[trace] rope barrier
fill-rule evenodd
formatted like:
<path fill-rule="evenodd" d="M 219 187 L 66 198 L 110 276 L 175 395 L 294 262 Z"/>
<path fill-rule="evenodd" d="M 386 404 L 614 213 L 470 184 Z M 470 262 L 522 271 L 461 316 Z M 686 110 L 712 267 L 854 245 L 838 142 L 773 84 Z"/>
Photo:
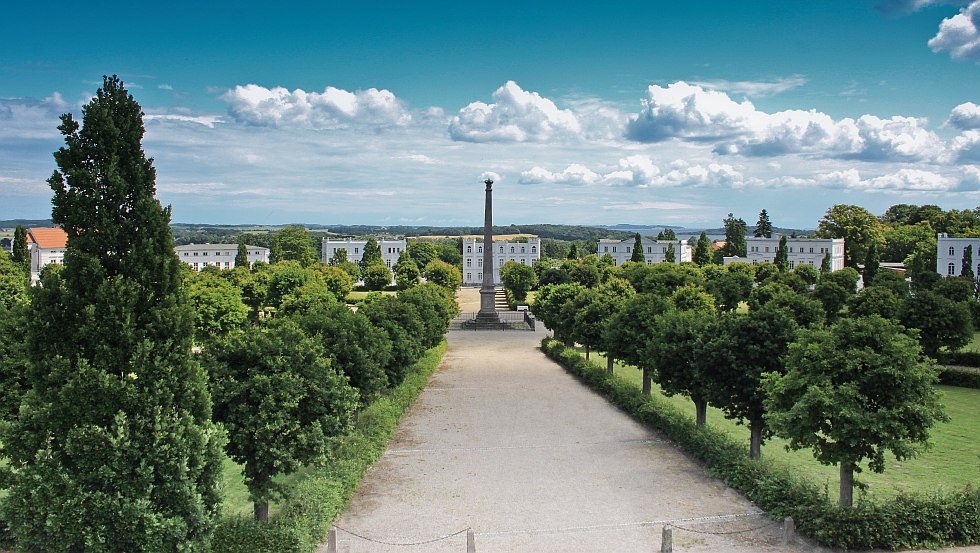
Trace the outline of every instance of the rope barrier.
<path fill-rule="evenodd" d="M 671 527 L 691 533 L 711 535 L 729 535 L 746 533 L 760 530 L 783 523 L 779 521 L 773 521 L 769 523 L 761 526 L 746 529 L 730 531 L 715 532 L 704 530 L 697 530 L 676 525 L 677 524 L 670 524 Z"/>
<path fill-rule="evenodd" d="M 678 522 L 693 524 L 735 520 L 741 518 L 766 515 L 766 512 L 754 512 L 725 515 L 719 515 L 667 520 L 646 521 L 590 525 L 549 529 L 535 529 L 511 530 L 476 533 L 477 536 L 488 536 L 518 534 L 539 534 L 575 532 L 621 528 L 629 527 L 656 526 L 669 525 L 673 527 Z"/>
<path fill-rule="evenodd" d="M 393 546 L 416 546 L 430 544 L 448 539 L 464 533 L 471 529 L 470 527 L 464 528 L 456 532 L 443 536 L 428 540 L 417 542 L 391 542 L 370 538 L 338 526 L 334 525 L 336 529 L 366 541 L 382 545 Z"/>

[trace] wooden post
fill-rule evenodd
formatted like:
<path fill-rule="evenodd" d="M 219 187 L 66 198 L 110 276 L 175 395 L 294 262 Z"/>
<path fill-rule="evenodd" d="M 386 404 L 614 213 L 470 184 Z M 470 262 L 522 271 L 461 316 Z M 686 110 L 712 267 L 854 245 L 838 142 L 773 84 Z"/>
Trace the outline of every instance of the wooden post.
<path fill-rule="evenodd" d="M 783 531 L 783 545 L 789 545 L 795 542 L 795 524 L 793 518 L 789 516 L 784 518 Z"/>
<path fill-rule="evenodd" d="M 662 534 L 661 553 L 672 553 L 672 529 L 669 525 L 665 525 L 663 528 Z"/>
<path fill-rule="evenodd" d="M 335 526 L 331 526 L 328 533 L 327 542 L 327 553 L 337 553 L 337 531 Z"/>
<path fill-rule="evenodd" d="M 473 529 L 468 529 L 466 534 L 467 538 L 467 553 L 476 553 L 475 539 L 475 535 Z"/>

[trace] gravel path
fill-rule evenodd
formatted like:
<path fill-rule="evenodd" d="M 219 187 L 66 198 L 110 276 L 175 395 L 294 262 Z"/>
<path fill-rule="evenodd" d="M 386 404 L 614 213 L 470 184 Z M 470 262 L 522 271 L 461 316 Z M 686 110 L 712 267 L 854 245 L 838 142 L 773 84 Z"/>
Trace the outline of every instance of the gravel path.
<path fill-rule="evenodd" d="M 449 334 L 449 348 L 441 366 L 401 423 L 388 450 L 364 478 L 346 513 L 337 521 L 340 552 L 424 551 L 461 553 L 467 550 L 465 532 L 430 544 L 411 547 L 386 546 L 350 534 L 393 543 L 418 543 L 473 528 L 477 552 L 659 552 L 664 522 L 673 522 L 674 551 L 732 552 L 753 551 L 818 551 L 809 545 L 781 546 L 781 528 L 736 492 L 704 474 L 703 469 L 658 434 L 639 425 L 574 379 L 536 349 L 544 332 L 453 332 Z M 463 305 L 474 293 L 464 290 Z"/>

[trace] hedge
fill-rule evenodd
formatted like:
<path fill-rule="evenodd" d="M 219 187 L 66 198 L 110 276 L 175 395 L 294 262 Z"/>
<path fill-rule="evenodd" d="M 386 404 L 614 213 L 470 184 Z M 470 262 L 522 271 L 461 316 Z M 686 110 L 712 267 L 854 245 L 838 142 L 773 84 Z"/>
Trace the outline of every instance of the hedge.
<path fill-rule="evenodd" d="M 211 549 L 212 553 L 311 553 L 325 538 L 331 523 L 345 508 L 365 472 L 383 453 L 401 417 L 425 386 L 429 377 L 437 367 L 447 346 L 444 339 L 442 344 L 429 350 L 411 370 L 402 383 L 387 395 L 375 401 L 359 413 L 355 429 L 352 433 L 337 440 L 328 459 L 305 479 L 290 489 L 277 515 L 265 525 L 245 516 L 229 516 L 221 518 L 212 538 Z"/>
<path fill-rule="evenodd" d="M 943 366 L 940 371 L 939 382 L 944 385 L 980 389 L 980 369 L 970 367 L 950 366 Z"/>
<path fill-rule="evenodd" d="M 980 491 L 969 488 L 959 492 L 942 495 L 901 495 L 891 500 L 863 499 L 851 508 L 841 507 L 829 498 L 826 491 L 790 473 L 788 469 L 763 460 L 750 460 L 743 444 L 726 434 L 709 426 L 698 428 L 692 418 L 661 398 L 644 395 L 639 388 L 617 375 L 609 375 L 604 368 L 582 358 L 577 351 L 552 338 L 544 338 L 541 350 L 606 398 L 641 422 L 661 431 L 692 455 L 706 464 L 709 472 L 740 492 L 776 519 L 791 515 L 798 530 L 825 546 L 846 549 L 886 549 L 929 548 L 980 543 Z"/>

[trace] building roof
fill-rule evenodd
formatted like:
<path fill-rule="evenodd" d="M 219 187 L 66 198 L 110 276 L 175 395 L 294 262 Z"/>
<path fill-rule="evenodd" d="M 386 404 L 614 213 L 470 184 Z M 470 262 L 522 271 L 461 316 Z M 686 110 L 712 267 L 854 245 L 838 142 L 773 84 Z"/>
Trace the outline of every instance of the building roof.
<path fill-rule="evenodd" d="M 181 251 L 226 250 L 237 251 L 239 245 L 237 244 L 192 244 L 176 246 L 174 250 Z M 246 249 L 266 250 L 269 248 L 258 246 L 246 245 Z"/>
<path fill-rule="evenodd" d="M 38 247 L 42 249 L 65 248 L 67 244 L 67 235 L 61 227 L 43 227 L 41 228 L 29 228 L 27 232 L 27 240 L 38 245 Z"/>

